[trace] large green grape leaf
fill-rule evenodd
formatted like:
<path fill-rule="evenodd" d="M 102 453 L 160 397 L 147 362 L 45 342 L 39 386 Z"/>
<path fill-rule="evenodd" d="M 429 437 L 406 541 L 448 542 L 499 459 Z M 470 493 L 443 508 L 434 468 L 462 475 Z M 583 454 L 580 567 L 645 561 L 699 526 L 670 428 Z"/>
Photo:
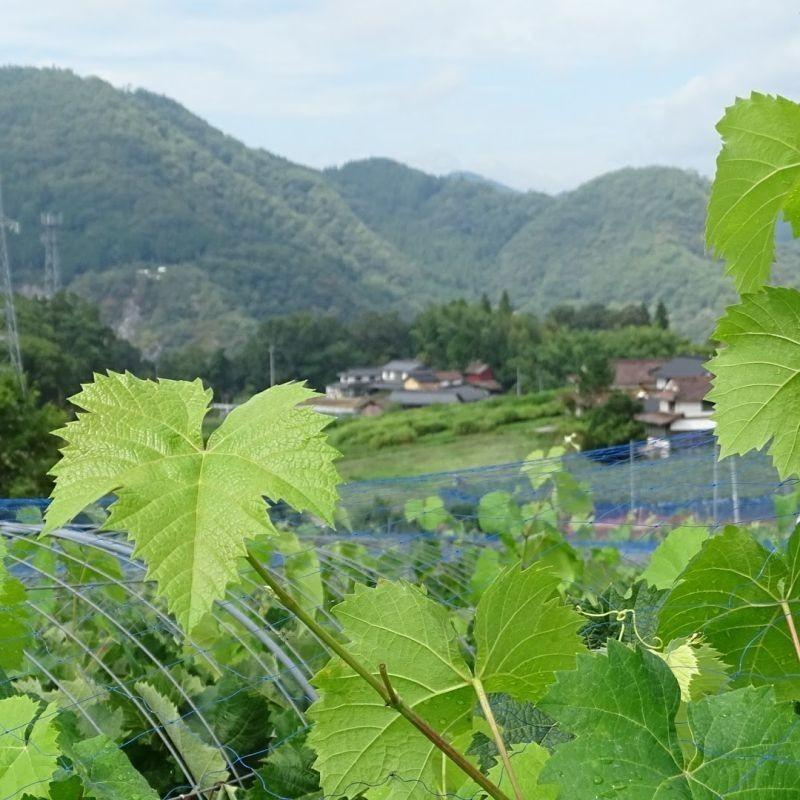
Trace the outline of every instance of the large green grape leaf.
<path fill-rule="evenodd" d="M 23 794 L 44 798 L 48 798 L 48 784 L 55 771 L 60 751 L 57 741 L 58 733 L 54 724 L 57 707 L 53 704 L 47 706 L 42 713 L 40 704 L 27 696 L 17 695 L 0 700 L 0 797 L 6 799 L 21 798 Z"/>
<path fill-rule="evenodd" d="M 219 749 L 204 742 L 184 721 L 173 702 L 149 684 L 138 681 L 135 686 L 137 692 L 158 721 L 164 732 L 170 739 L 189 772 L 200 787 L 205 788 L 227 780 L 228 774 L 226 759 Z"/>
<path fill-rule="evenodd" d="M 790 703 L 776 703 L 771 687 L 745 688 L 712 696 L 687 705 L 687 723 L 677 730 L 675 718 L 680 702 L 678 685 L 666 664 L 654 655 L 611 640 L 608 644 L 608 653 L 580 656 L 577 671 L 561 673 L 541 705 L 577 737 L 558 746 L 541 773 L 540 782 L 559 785 L 562 797 L 572 800 L 593 800 L 608 796 L 620 800 L 766 800 L 786 800 L 796 797 L 800 778 L 800 759 L 796 758 L 800 741 L 800 726 Z M 684 756 L 680 740 L 687 739 L 695 745 Z"/>
<path fill-rule="evenodd" d="M 544 567 L 531 567 L 522 571 L 518 565 L 506 571 L 485 591 L 477 609 L 474 632 L 477 651 L 474 675 L 461 654 L 456 633 L 447 610 L 426 596 L 423 590 L 405 583 L 380 582 L 376 588 L 357 586 L 354 594 L 334 609 L 356 658 L 379 676 L 379 663 L 386 663 L 392 684 L 402 699 L 451 742 L 470 728 L 477 687 L 486 692 L 506 692 L 525 700 L 535 700 L 554 678 L 554 670 L 573 667 L 576 653 L 584 649 L 577 632 L 583 621 L 576 613 L 564 607 L 557 593 L 558 577 Z M 393 709 L 386 706 L 376 692 L 342 662 L 335 658 L 313 679 L 321 695 L 309 712 L 315 723 L 308 741 L 318 754 L 317 766 L 326 795 L 353 794 L 370 786 L 369 798 L 401 800 L 429 797 L 431 791 L 445 791 L 442 754 Z"/>
<path fill-rule="evenodd" d="M 236 576 L 236 559 L 246 554 L 246 541 L 259 533 L 275 533 L 263 500 L 282 501 L 331 521 L 339 479 L 333 463 L 338 453 L 327 444 L 321 432 L 329 420 L 299 403 L 315 394 L 301 384 L 291 383 L 269 388 L 234 410 L 203 444 L 202 423 L 212 394 L 198 382 L 141 380 L 129 374 L 99 375 L 71 400 L 85 411 L 57 433 L 67 441 L 61 460 L 51 472 L 57 479 L 46 517 L 45 533 L 69 521 L 89 503 L 112 492 L 118 496 L 104 527 L 128 531 L 135 544 L 135 555 L 142 558 L 170 608 L 186 630 L 195 627 Z"/>
<path fill-rule="evenodd" d="M 666 589 L 670 588 L 691 559 L 700 549 L 703 543 L 709 536 L 708 528 L 686 525 L 673 529 L 654 551 L 646 568 L 639 578 L 657 589 Z"/>
<path fill-rule="evenodd" d="M 722 455 L 741 454 L 771 442 L 769 451 L 781 478 L 800 473 L 800 335 L 800 292 L 786 288 L 768 287 L 762 292 L 744 297 L 740 304 L 729 307 L 718 323 L 714 337 L 724 345 L 707 366 L 716 375 L 707 399 L 715 403 L 714 417 Z"/>
<path fill-rule="evenodd" d="M 586 621 L 573 610 L 564 605 L 558 593 L 559 577 L 547 567 L 537 564 L 522 570 L 518 564 L 505 570 L 483 594 L 476 610 L 474 633 L 477 650 L 475 672 L 487 692 L 504 692 L 520 700 L 536 701 L 547 686 L 553 681 L 555 671 L 574 667 L 576 654 L 586 649 L 577 633 Z"/>
<path fill-rule="evenodd" d="M 800 528 L 791 537 L 786 555 L 765 549 L 749 532 L 730 526 L 721 534 L 708 540 L 683 572 L 678 583 L 668 596 L 661 610 L 658 632 L 664 642 L 700 632 L 730 668 L 734 685 L 773 684 L 780 699 L 800 698 L 800 658 L 795 650 L 785 616 L 787 609 L 794 617 L 800 609 Z"/>
<path fill-rule="evenodd" d="M 158 800 L 159 796 L 149 785 L 143 776 L 134 768 L 125 754 L 114 742 L 103 734 L 92 738 L 77 742 L 69 748 L 68 754 L 73 762 L 73 768 L 80 777 L 88 796 L 98 800 Z"/>
<path fill-rule="evenodd" d="M 717 170 L 709 201 L 706 234 L 707 245 L 728 262 L 727 272 L 732 275 L 741 293 L 758 291 L 768 278 L 775 251 L 775 227 L 782 210 L 796 229 L 798 221 L 793 194 L 800 179 L 800 106 L 784 98 L 753 93 L 749 99 L 740 99 L 728 109 L 717 127 L 723 139 L 723 146 L 717 160 Z"/>
<path fill-rule="evenodd" d="M 427 597 L 421 589 L 405 583 L 380 582 L 376 588 L 355 587 L 355 592 L 335 608 L 352 653 L 378 677 L 380 663 L 386 663 L 392 685 L 403 700 L 447 738 L 452 739 L 469 727 L 474 697 L 470 685 L 472 676 L 463 658 L 446 610 Z M 309 745 L 318 753 L 316 764 L 326 796 L 354 796 L 371 786 L 368 797 L 383 800 L 427 800 L 443 780 L 443 755 L 395 710 L 385 705 L 374 689 L 337 658 L 333 660 L 316 675 L 314 682 L 321 695 L 308 712 L 315 723 L 309 736 Z"/>

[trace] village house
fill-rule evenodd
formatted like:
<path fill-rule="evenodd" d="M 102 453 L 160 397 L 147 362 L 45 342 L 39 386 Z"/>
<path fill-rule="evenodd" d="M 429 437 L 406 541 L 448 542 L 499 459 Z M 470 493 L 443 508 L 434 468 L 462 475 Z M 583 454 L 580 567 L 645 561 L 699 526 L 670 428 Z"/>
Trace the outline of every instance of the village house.
<path fill-rule="evenodd" d="M 611 388 L 641 399 L 648 393 L 656 390 L 656 382 L 655 371 L 667 364 L 668 359 L 612 359 L 611 364 L 613 375 Z"/>
<path fill-rule="evenodd" d="M 409 390 L 404 389 L 393 391 L 388 398 L 390 403 L 407 408 L 420 407 L 443 404 L 466 403 L 474 402 L 488 398 L 490 394 L 488 390 L 466 384 L 461 386 L 457 386 L 431 391 Z"/>
<path fill-rule="evenodd" d="M 495 378 L 492 368 L 484 362 L 480 361 L 471 361 L 464 370 L 464 377 L 466 382 L 471 385 L 488 391 L 494 393 L 502 391 L 502 387 Z"/>
<path fill-rule="evenodd" d="M 711 374 L 704 368 L 704 358 L 681 356 L 669 360 L 653 371 L 656 387 L 644 400 L 644 410 L 634 418 L 646 425 L 648 435 L 660 437 L 670 434 L 694 431 L 711 431 L 716 425 L 710 418 L 714 407 L 705 398 L 711 387 Z"/>

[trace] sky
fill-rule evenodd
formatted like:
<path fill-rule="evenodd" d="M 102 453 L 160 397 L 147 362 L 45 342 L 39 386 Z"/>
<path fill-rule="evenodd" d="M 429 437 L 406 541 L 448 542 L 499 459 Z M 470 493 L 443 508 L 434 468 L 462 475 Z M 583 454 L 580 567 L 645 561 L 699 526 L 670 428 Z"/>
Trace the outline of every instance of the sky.
<path fill-rule="evenodd" d="M 800 4 L 776 0 L 634 0 L 396 0 L 57 0 L 0 0 L 0 62 L 14 64 L 67 67 L 82 75 L 96 75 L 118 86 L 142 87 L 172 97 L 220 129 L 247 143 L 318 168 L 372 156 L 387 156 L 437 174 L 466 169 L 522 190 L 564 191 L 607 171 L 630 165 L 669 164 L 711 175 L 718 143 L 714 125 L 727 104 L 754 90 L 800 98 Z"/>

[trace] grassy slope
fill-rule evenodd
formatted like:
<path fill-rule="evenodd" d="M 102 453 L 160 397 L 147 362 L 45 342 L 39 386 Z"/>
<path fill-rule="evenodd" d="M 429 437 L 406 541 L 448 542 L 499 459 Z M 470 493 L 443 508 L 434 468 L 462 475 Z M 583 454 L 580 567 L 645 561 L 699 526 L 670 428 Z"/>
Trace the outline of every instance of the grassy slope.
<path fill-rule="evenodd" d="M 518 397 L 500 397 L 472 404 L 390 412 L 380 417 L 338 421 L 331 429 L 331 442 L 344 454 L 339 468 L 347 480 L 361 480 L 412 475 L 521 461 L 534 449 L 551 445 L 564 423 L 560 400 L 553 391 Z"/>

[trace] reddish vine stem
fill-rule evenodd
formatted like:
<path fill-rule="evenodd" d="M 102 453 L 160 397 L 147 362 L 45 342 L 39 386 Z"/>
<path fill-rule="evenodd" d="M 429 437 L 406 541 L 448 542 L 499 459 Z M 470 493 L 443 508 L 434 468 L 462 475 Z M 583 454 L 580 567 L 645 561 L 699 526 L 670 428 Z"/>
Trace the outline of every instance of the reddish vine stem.
<path fill-rule="evenodd" d="M 339 641 L 310 614 L 298 604 L 266 567 L 248 551 L 247 560 L 262 580 L 275 594 L 283 606 L 290 611 L 356 673 L 372 687 L 385 703 L 399 713 L 448 758 L 495 800 L 511 800 L 506 794 L 482 773 L 459 751 L 455 748 L 412 708 L 401 699 L 392 686 L 385 665 L 379 671 L 381 679 L 377 677 L 365 666 Z"/>

